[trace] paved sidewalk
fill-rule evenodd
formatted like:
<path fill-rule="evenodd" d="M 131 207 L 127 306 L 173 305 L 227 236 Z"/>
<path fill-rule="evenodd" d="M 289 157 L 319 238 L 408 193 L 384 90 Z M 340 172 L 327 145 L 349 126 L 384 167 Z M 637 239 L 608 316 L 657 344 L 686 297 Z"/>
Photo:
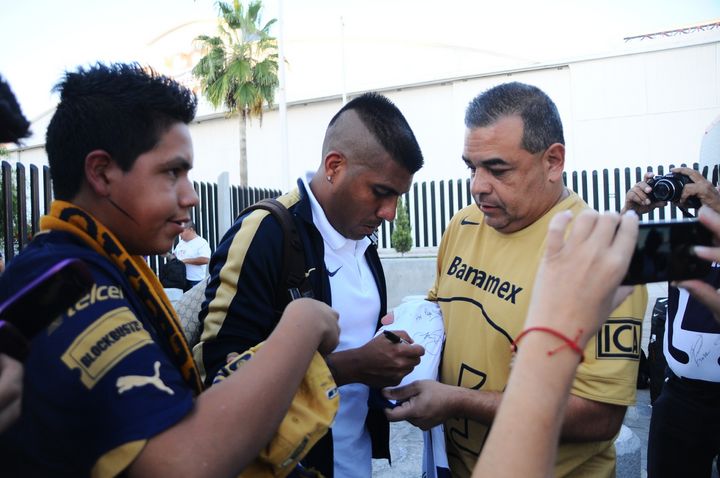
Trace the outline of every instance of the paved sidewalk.
<path fill-rule="evenodd" d="M 393 459 L 392 467 L 384 460 L 374 460 L 373 467 L 373 477 L 380 478 L 420 478 L 422 474 L 421 470 L 423 441 L 421 431 L 406 422 L 391 423 L 391 452 Z M 647 444 L 651 412 L 649 389 L 637 390 L 637 401 L 635 405 L 628 408 L 624 422 L 639 438 L 641 442 L 641 477 L 646 478 Z M 667 296 L 667 283 L 662 283 L 648 284 L 648 306 L 643 324 L 642 341 L 642 348 L 647 354 L 650 331 L 650 321 L 653 307 L 657 298 Z M 713 477 L 717 478 L 715 471 Z"/>

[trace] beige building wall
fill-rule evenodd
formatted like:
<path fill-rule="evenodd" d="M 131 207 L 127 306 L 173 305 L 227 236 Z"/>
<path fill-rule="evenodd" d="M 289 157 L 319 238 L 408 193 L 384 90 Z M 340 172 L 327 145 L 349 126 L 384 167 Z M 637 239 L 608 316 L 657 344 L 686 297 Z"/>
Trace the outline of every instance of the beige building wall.
<path fill-rule="evenodd" d="M 534 84 L 546 91 L 557 104 L 564 124 L 567 144 L 566 171 L 576 170 L 690 163 L 697 160 L 703 131 L 720 112 L 720 42 L 713 41 L 671 48 L 600 58 L 581 59 L 562 63 L 406 86 L 390 87 L 380 91 L 394 101 L 405 114 L 424 152 L 426 165 L 416 176 L 416 180 L 465 178 L 468 174 L 461 158 L 464 129 L 463 119 L 465 107 L 474 96 L 487 88 L 506 81 L 519 81 Z M 308 100 L 289 104 L 287 110 L 288 161 L 284 163 L 281 158 L 281 135 L 278 109 L 266 111 L 262 123 L 254 119 L 247 134 L 249 184 L 253 186 L 285 189 L 294 184 L 295 178 L 307 171 L 315 171 L 320 163 L 322 140 L 327 123 L 341 106 L 341 97 L 334 97 Z M 239 119 L 219 113 L 205 114 L 204 106 L 198 118 L 191 126 L 196 159 L 193 177 L 197 180 L 214 182 L 222 171 L 229 172 L 231 183 L 237 183 L 238 172 Z M 33 124 L 35 134 L 26 147 L 9 159 L 44 164 L 45 158 L 42 143 L 46 124 Z M 282 174 L 283 168 L 288 168 L 289 174 Z"/>

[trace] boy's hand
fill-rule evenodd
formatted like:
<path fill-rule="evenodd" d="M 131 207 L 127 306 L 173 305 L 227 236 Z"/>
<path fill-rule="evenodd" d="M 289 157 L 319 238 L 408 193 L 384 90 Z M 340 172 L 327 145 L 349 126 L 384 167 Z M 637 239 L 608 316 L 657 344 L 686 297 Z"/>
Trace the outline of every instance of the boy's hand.
<path fill-rule="evenodd" d="M 308 321 L 307 327 L 318 332 L 320 336 L 320 342 L 318 348 L 318 352 L 324 356 L 332 352 L 338 346 L 340 330 L 338 322 L 338 313 L 325 303 L 314 299 L 301 298 L 291 301 L 286 308 L 284 316 L 289 313 L 293 316 L 289 318 L 291 320 L 301 318 Z"/>

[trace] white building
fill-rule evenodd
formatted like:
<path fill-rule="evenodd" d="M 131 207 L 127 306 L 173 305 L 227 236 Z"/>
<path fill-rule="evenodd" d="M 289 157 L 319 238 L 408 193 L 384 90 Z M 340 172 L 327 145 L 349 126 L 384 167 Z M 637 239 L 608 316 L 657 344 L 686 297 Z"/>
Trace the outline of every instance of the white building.
<path fill-rule="evenodd" d="M 659 46 L 638 43 L 641 49 L 604 56 L 541 64 L 412 84 L 379 86 L 372 89 L 387 95 L 404 112 L 422 147 L 426 165 L 416 176 L 416 180 L 461 178 L 468 175 L 461 158 L 464 128 L 463 120 L 465 107 L 472 98 L 487 88 L 506 81 L 520 81 L 536 85 L 548 93 L 558 106 L 565 127 L 567 171 L 608 168 L 691 163 L 697 160 L 703 131 L 720 113 L 720 34 L 715 30 L 708 35 L 688 36 L 680 43 Z M 266 112 L 261 125 L 254 120 L 248 131 L 248 177 L 250 186 L 287 189 L 283 177 L 295 178 L 320 164 L 320 148 L 327 123 L 342 104 L 341 94 L 290 101 L 287 108 L 288 175 L 281 174 L 283 166 L 279 115 L 276 107 Z M 231 184 L 237 182 L 238 173 L 239 121 L 208 109 L 207 105 L 201 105 L 199 115 L 191 127 L 195 150 L 194 180 L 215 182 L 220 172 L 229 171 Z M 24 146 L 14 151 L 8 160 L 26 163 L 47 164 L 43 147 L 44 133 L 51 111 L 32 124 L 35 134 Z"/>

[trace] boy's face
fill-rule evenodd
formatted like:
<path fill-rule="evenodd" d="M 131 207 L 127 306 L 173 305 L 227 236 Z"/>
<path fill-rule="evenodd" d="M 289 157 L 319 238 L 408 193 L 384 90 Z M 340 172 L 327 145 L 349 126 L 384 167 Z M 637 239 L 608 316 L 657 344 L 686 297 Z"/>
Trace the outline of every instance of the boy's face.
<path fill-rule="evenodd" d="M 188 176 L 193 164 L 193 156 L 192 143 L 187 125 L 177 122 L 163 134 L 155 148 L 139 155 L 129 172 L 114 172 L 115 177 L 109 199 L 117 205 L 117 213 L 113 215 L 112 224 L 106 224 L 119 239 L 131 254 L 143 255 L 164 253 L 170 250 L 174 240 L 184 229 L 183 224 L 190 220 L 190 209 L 198 203 L 198 197 Z"/>

